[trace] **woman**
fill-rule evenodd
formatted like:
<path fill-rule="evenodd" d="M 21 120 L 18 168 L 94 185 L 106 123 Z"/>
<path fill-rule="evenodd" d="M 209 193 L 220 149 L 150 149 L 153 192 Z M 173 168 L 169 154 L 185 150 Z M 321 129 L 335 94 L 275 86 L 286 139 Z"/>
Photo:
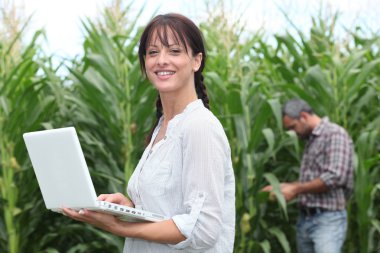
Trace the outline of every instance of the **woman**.
<path fill-rule="evenodd" d="M 235 184 L 228 141 L 221 124 L 209 109 L 208 100 L 202 74 L 205 65 L 206 55 L 202 35 L 198 27 L 190 19 L 178 14 L 167 14 L 155 17 L 146 27 L 140 40 L 139 53 L 141 68 L 158 92 L 157 108 L 157 121 L 148 138 L 148 144 L 128 184 L 128 194 L 131 200 L 119 193 L 100 195 L 98 199 L 163 214 L 171 219 L 155 223 L 129 223 L 118 219 L 111 215 L 85 210 L 79 213 L 69 209 L 64 209 L 65 214 L 77 220 L 86 222 L 117 235 L 126 237 L 124 252 L 233 252 L 235 217 Z"/>

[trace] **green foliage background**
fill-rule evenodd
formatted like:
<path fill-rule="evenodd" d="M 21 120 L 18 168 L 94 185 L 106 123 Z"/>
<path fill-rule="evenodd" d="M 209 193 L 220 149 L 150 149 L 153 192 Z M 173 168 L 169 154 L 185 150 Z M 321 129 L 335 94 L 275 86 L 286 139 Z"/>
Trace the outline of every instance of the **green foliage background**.
<path fill-rule="evenodd" d="M 380 226 L 379 208 L 380 150 L 379 128 L 380 124 L 380 40 L 379 33 L 364 37 L 361 28 L 346 31 L 345 39 L 338 39 L 335 33 L 337 16 L 313 17 L 313 25 L 306 35 L 294 26 L 291 30 L 273 36 L 274 43 L 269 43 L 264 30 L 248 36 L 239 21 L 228 22 L 221 5 L 210 6 L 209 18 L 199 24 L 207 43 L 208 59 L 205 75 L 212 110 L 221 121 L 229 138 L 236 179 L 236 205 L 237 215 L 235 252 L 295 252 L 295 222 L 297 211 L 295 202 L 286 204 L 278 189 L 279 181 L 296 181 L 303 145 L 294 134 L 283 130 L 281 120 L 281 103 L 291 97 L 300 97 L 308 101 L 320 116 L 326 116 L 347 129 L 355 142 L 355 193 L 348 206 L 349 226 L 344 252 L 379 252 Z M 69 60 L 69 75 L 60 78 L 58 68 L 53 67 L 51 56 L 46 56 L 41 47 L 42 31 L 37 31 L 29 44 L 19 44 L 24 32 L 22 28 L 11 36 L 1 37 L 0 45 L 0 252 L 122 252 L 123 239 L 72 221 L 60 215 L 46 211 L 22 138 L 23 132 L 69 126 L 76 126 L 97 193 L 125 191 L 126 184 L 144 148 L 144 138 L 153 123 L 156 93 L 140 72 L 136 48 L 142 29 L 136 25 L 140 13 L 131 16 L 131 5 L 124 6 L 117 0 L 114 5 L 107 7 L 97 20 L 83 20 L 84 39 L 83 57 Z M 259 189 L 269 183 L 275 187 L 278 201 L 273 203 Z"/>

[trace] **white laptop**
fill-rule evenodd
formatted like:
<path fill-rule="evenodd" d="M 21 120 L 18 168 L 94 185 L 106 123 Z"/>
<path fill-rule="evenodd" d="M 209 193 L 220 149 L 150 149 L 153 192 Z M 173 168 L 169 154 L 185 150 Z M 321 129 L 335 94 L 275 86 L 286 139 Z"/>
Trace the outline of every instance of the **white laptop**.
<path fill-rule="evenodd" d="M 125 206 L 97 200 L 97 196 L 90 176 L 77 134 L 74 127 L 63 128 L 26 133 L 23 136 L 43 197 L 46 208 L 56 212 L 62 212 L 62 207 L 68 207 L 76 210 L 85 209 L 109 213 L 119 217 L 122 220 L 134 222 L 137 221 L 148 221 L 155 222 L 167 219 L 162 215 Z"/>

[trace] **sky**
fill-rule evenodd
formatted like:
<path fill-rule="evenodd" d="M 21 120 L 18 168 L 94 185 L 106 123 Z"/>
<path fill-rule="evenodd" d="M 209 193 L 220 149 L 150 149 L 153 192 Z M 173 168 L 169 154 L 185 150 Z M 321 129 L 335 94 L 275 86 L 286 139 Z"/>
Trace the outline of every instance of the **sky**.
<path fill-rule="evenodd" d="M 292 21 L 299 27 L 310 28 L 311 24 L 311 15 L 316 15 L 321 5 L 332 11 L 340 10 L 340 27 L 352 28 L 356 23 L 375 31 L 379 26 L 380 22 L 378 0 L 253 0 L 224 0 L 225 6 L 231 19 L 241 18 L 246 25 L 246 30 L 254 32 L 264 26 L 266 33 L 280 33 L 289 27 L 289 23 L 281 12 L 279 6 L 285 11 Z M 25 15 L 33 15 L 29 29 L 29 35 L 40 28 L 45 28 L 46 34 L 45 52 L 59 58 L 71 58 L 82 54 L 83 35 L 80 20 L 86 17 L 96 18 L 104 5 L 109 4 L 111 0 L 13 0 Z M 206 19 L 206 0 L 179 0 L 175 1 L 163 0 L 147 0 L 143 1 L 133 1 L 133 7 L 137 12 L 145 2 L 144 12 L 139 18 L 139 22 L 142 26 L 149 21 L 155 10 L 159 13 L 178 12 L 187 16 L 197 23 Z M 11 0 L 0 0 L 0 6 L 6 2 Z M 131 0 L 123 0 L 128 4 Z M 214 2 L 218 0 L 207 0 Z"/>

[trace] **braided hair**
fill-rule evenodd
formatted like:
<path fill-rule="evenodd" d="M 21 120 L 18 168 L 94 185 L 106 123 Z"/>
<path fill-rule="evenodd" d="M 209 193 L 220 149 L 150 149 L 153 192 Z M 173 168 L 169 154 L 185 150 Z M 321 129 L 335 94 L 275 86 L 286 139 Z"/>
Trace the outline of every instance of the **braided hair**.
<path fill-rule="evenodd" d="M 206 55 L 203 37 L 199 28 L 189 19 L 181 14 L 170 13 L 163 15 L 159 15 L 152 19 L 143 32 L 140 40 L 139 51 L 138 51 L 140 63 L 141 71 L 146 74 L 145 62 L 146 50 L 153 36 L 156 35 L 158 40 L 165 46 L 169 48 L 169 35 L 172 36 L 176 43 L 184 45 L 187 53 L 190 48 L 194 56 L 200 53 L 202 54 L 202 58 L 200 67 L 194 74 L 194 83 L 197 97 L 202 100 L 205 107 L 210 109 L 206 87 L 204 84 L 204 79 L 202 72 L 205 66 L 206 59 Z M 162 104 L 159 94 L 156 101 L 156 121 L 146 139 L 146 144 L 148 145 L 152 137 L 153 132 L 163 114 Z"/>

